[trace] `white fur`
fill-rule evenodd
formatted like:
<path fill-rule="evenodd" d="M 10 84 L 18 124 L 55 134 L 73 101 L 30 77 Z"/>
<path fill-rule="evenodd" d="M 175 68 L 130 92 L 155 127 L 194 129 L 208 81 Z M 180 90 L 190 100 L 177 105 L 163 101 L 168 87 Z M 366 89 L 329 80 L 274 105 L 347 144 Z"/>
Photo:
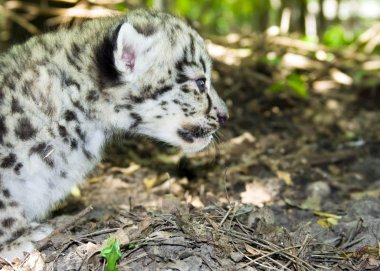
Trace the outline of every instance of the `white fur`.
<path fill-rule="evenodd" d="M 21 78 L 16 78 L 12 91 L 5 92 L 3 103 L 0 107 L 0 117 L 5 116 L 5 124 L 9 131 L 2 140 L 11 144 L 0 144 L 0 162 L 10 153 L 16 154 L 18 162 L 24 164 L 16 174 L 13 166 L 0 171 L 0 184 L 10 191 L 11 198 L 0 197 L 8 206 L 0 212 L 0 220 L 10 218 L 17 220 L 10 228 L 0 228 L 6 234 L 0 235 L 0 244 L 13 238 L 12 233 L 27 226 L 32 221 L 41 219 L 56 202 L 64 198 L 73 186 L 81 182 L 85 176 L 100 159 L 103 145 L 115 130 L 122 130 L 137 134 L 142 134 L 181 148 L 186 152 L 194 152 L 205 148 L 212 140 L 213 134 L 219 126 L 217 115 L 221 113 L 227 114 L 227 109 L 211 85 L 211 63 L 202 40 L 196 32 L 181 21 L 174 17 L 159 13 L 155 15 L 142 11 L 136 11 L 126 18 L 121 17 L 101 19 L 88 22 L 82 27 L 44 35 L 41 39 L 47 47 L 55 49 L 51 55 L 45 52 L 45 47 L 40 44 L 37 38 L 32 39 L 23 46 L 16 46 L 0 60 L 6 62 L 8 76 L 13 77 L 12 71 L 19 69 Z M 95 52 L 121 23 L 113 53 L 115 66 L 120 75 L 120 82 L 108 82 L 100 85 L 98 76 L 102 76 L 98 69 Z M 21 117 L 27 117 L 36 132 L 32 139 L 22 140 L 14 132 Z M 193 140 L 186 140 L 178 132 L 184 129 L 190 130 L 195 127 L 205 128 L 208 132 L 202 136 L 194 136 Z M 185 74 L 187 81 L 182 83 L 177 83 L 177 64 L 181 62 L 189 64 L 181 72 Z M 150 25 L 154 31 L 146 35 L 139 33 L 133 25 Z M 201 93 L 194 81 L 205 77 L 207 90 Z M 11 102 L 15 97 L 23 111 L 12 114 Z M 68 121 L 64 116 L 68 110 L 75 112 L 75 120 Z M 194 47 L 193 55 L 188 56 L 183 53 L 189 51 L 191 39 Z M 22 248 L 30 251 L 32 242 L 28 240 Z M 39 144 L 45 144 L 46 150 L 33 151 Z M 92 91 L 98 96 L 93 99 L 88 97 Z M 199 62 L 200 58 L 204 61 L 206 71 Z M 0 82 L 6 82 L 5 78 L 0 76 Z M 139 102 L 132 102 L 137 98 L 141 98 Z M 116 110 L 117 106 L 121 106 L 122 110 Z M 19 205 L 11 205 L 12 200 Z M 188 91 L 182 91 L 186 86 Z"/>

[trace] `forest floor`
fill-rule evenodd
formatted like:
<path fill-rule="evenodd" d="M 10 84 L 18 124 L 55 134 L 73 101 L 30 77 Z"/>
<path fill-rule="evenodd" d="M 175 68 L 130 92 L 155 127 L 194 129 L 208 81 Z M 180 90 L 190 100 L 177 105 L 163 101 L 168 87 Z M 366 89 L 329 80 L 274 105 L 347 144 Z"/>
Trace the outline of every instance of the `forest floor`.
<path fill-rule="evenodd" d="M 329 52 L 323 48 L 308 47 L 306 43 L 293 42 L 290 38 L 261 40 L 256 37 L 231 37 L 227 40 L 215 40 L 210 49 L 215 59 L 214 85 L 226 102 L 230 112 L 230 118 L 221 131 L 218 146 L 190 156 L 184 156 L 175 149 L 143 138 L 117 138 L 107 148 L 105 157 L 83 186 L 75 189 L 67 201 L 54 212 L 50 220 L 58 229 L 47 239 L 40 243 L 40 251 L 30 255 L 25 262 L 14 263 L 14 267 L 30 265 L 33 270 L 44 265 L 47 270 L 105 270 L 105 260 L 99 253 L 111 235 L 121 243 L 121 257 L 116 266 L 121 270 L 380 270 L 380 76 L 373 72 L 360 72 L 369 60 L 366 55 L 347 52 Z M 274 93 L 265 90 L 294 73 L 300 74 L 309 90 L 308 97 L 301 97 L 290 90 L 292 82 L 284 82 L 284 90 Z M 335 59 L 324 60 L 329 55 Z M 375 56 L 370 61 L 380 61 Z"/>

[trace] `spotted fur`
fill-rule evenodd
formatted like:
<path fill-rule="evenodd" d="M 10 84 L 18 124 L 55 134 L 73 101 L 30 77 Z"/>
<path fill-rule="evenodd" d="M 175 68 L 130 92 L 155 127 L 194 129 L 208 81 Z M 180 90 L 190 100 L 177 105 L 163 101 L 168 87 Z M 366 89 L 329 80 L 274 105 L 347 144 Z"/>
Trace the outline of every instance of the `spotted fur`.
<path fill-rule="evenodd" d="M 227 117 L 226 107 L 211 85 L 211 62 L 202 39 L 196 32 L 179 19 L 167 14 L 138 10 L 127 15 L 93 20 L 69 30 L 65 29 L 32 38 L 24 44 L 15 46 L 0 57 L 0 255 L 7 256 L 13 241 L 18 242 L 21 234 L 30 231 L 30 223 L 43 217 L 52 205 L 65 196 L 72 186 L 81 182 L 88 171 L 100 160 L 102 145 L 117 129 L 136 134 L 142 134 L 181 148 L 186 152 L 199 151 L 209 144 L 215 132 Z M 28 250 L 33 246 L 27 245 Z"/>

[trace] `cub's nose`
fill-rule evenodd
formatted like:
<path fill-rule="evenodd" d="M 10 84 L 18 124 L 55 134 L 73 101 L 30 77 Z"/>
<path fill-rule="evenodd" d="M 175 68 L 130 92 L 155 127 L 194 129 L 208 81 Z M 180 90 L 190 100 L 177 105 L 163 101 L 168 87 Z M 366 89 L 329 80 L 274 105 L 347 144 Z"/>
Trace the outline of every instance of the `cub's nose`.
<path fill-rule="evenodd" d="M 222 113 L 218 112 L 217 115 L 218 121 L 220 125 L 223 125 L 226 121 L 228 118 L 228 113 Z"/>

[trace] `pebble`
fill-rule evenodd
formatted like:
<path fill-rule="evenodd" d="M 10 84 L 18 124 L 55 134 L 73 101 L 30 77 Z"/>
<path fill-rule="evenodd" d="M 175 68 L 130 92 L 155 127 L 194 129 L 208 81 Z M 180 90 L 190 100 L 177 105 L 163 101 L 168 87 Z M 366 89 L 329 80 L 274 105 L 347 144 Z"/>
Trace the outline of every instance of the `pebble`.
<path fill-rule="evenodd" d="M 231 252 L 230 256 L 233 261 L 236 262 L 240 262 L 244 257 L 244 255 L 242 253 L 238 252 Z"/>
<path fill-rule="evenodd" d="M 331 189 L 327 182 L 323 181 L 317 181 L 308 185 L 306 189 L 308 195 L 317 197 L 321 198 L 325 198 L 329 196 L 331 192 Z"/>

